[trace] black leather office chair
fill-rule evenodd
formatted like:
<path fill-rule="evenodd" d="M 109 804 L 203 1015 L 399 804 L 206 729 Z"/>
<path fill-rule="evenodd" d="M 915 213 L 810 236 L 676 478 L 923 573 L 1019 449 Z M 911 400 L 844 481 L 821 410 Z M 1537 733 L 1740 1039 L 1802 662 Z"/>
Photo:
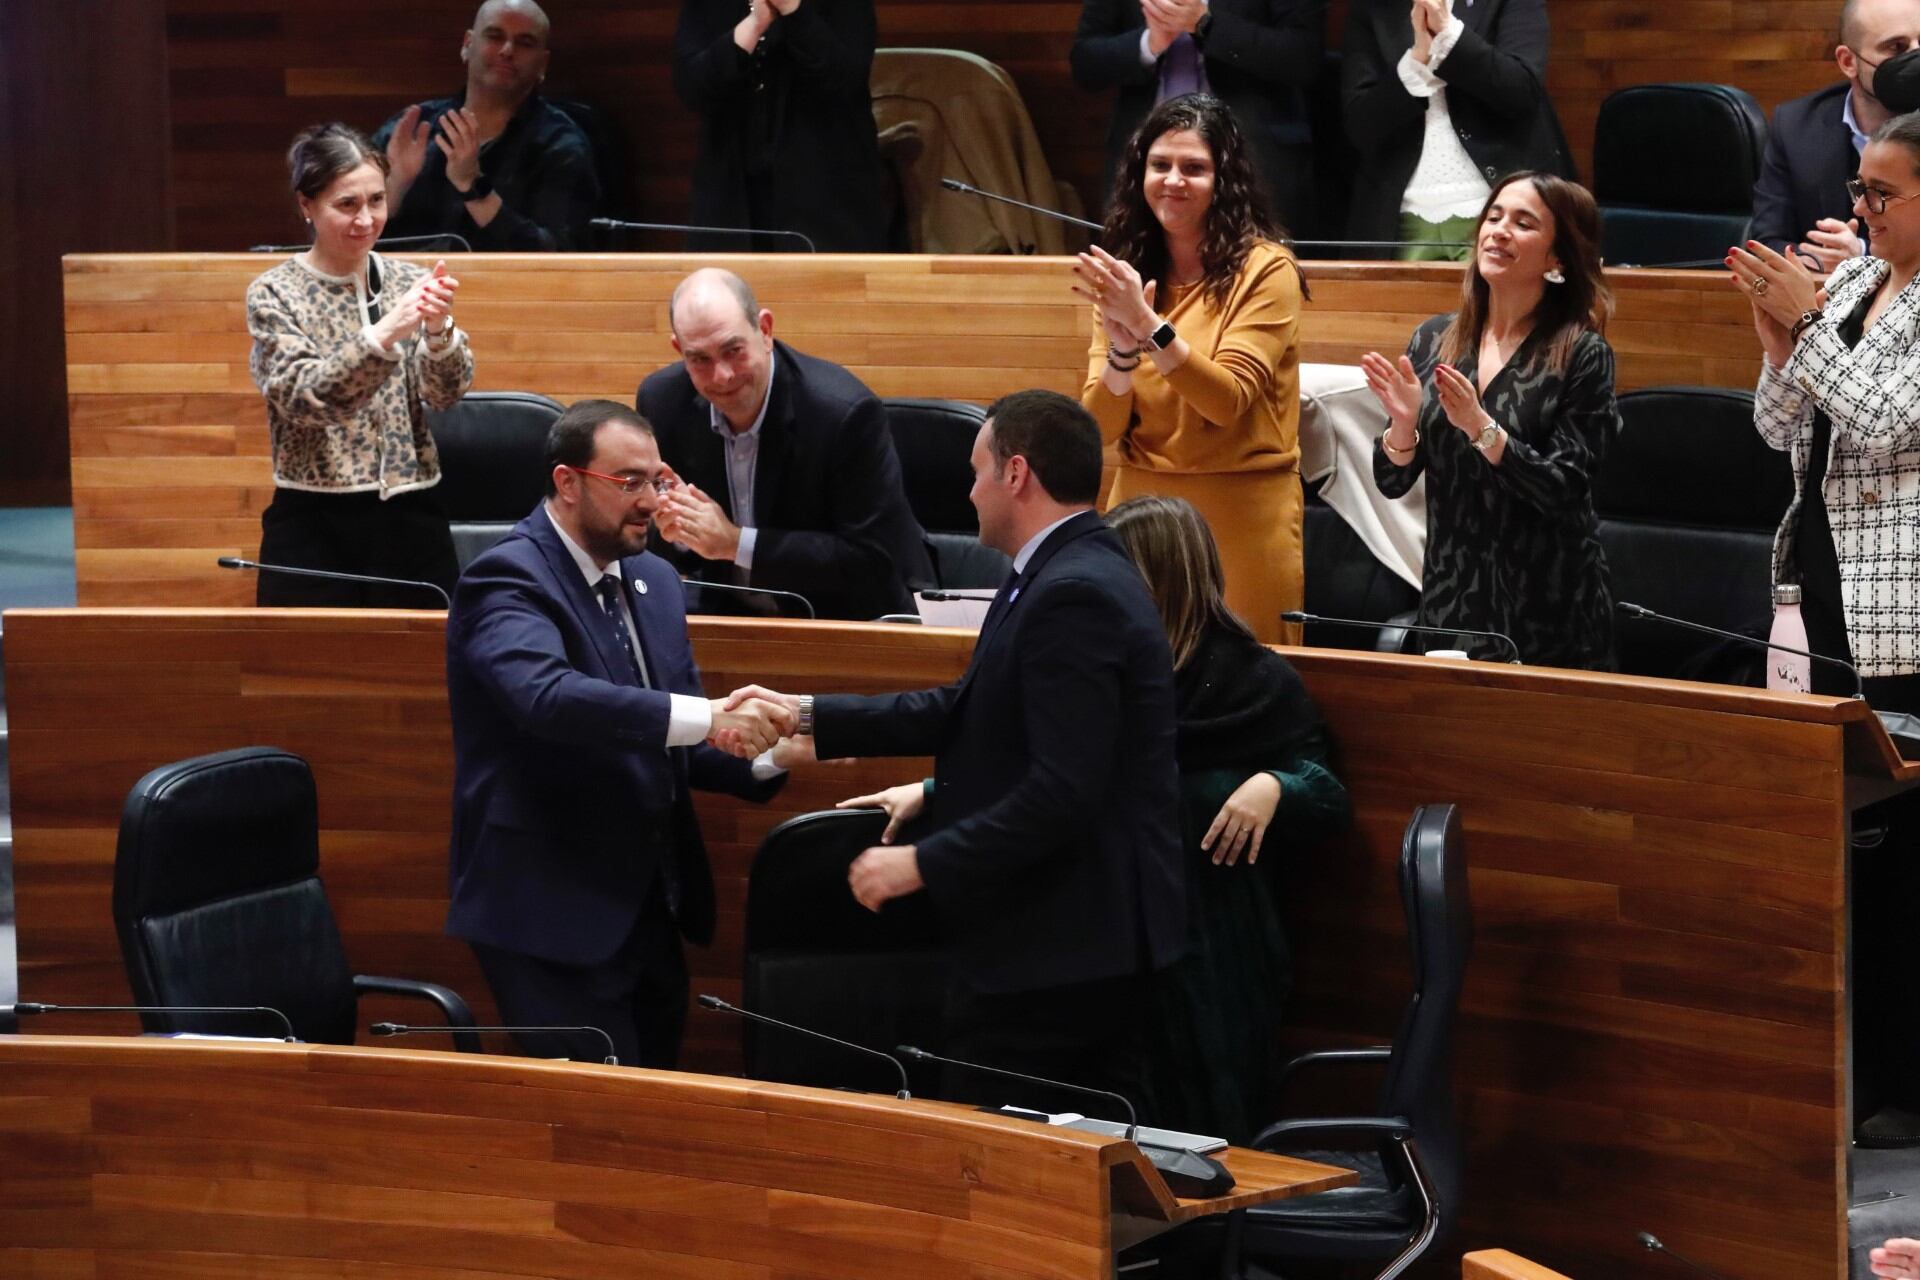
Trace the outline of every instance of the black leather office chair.
<path fill-rule="evenodd" d="M 475 1025 L 468 1006 L 456 992 L 435 983 L 352 974 L 318 871 L 317 795 L 307 761 L 275 747 L 248 747 L 188 759 L 156 768 L 134 784 L 123 807 L 111 907 L 135 1003 L 175 1005 L 267 1005 L 288 1015 L 298 1039 L 315 1043 L 351 1044 L 355 1038 L 357 997 L 367 993 L 429 1000 L 452 1028 Z M 257 1018 L 233 1016 L 142 1015 L 147 1031 L 278 1034 Z M 476 1034 L 454 1035 L 461 1050 L 480 1051 Z"/>
<path fill-rule="evenodd" d="M 629 159 L 634 153 L 623 130 L 613 117 L 596 105 L 583 99 L 546 95 L 546 100 L 569 118 L 586 136 L 592 149 L 596 176 L 600 191 L 600 203 L 594 215 L 620 219 L 633 218 L 632 179 Z M 592 248 L 607 249 L 621 247 L 600 232 L 594 230 L 585 242 L 574 246 L 576 252 Z"/>
<path fill-rule="evenodd" d="M 1717 627 L 1764 637 L 1771 619 L 1771 548 L 1773 535 L 1792 497 L 1793 483 L 1787 455 L 1767 447 L 1753 428 L 1753 396 L 1745 390 L 1677 386 L 1644 389 L 1619 397 L 1623 428 L 1609 449 L 1595 485 L 1595 502 L 1615 599 Z M 1617 618 L 1616 640 L 1621 669 L 1630 674 L 1759 684 L 1764 668 L 1760 652 L 1654 621 Z"/>
<path fill-rule="evenodd" d="M 899 1043 L 936 1044 L 940 1041 L 947 969 L 940 928 L 925 894 L 894 900 L 876 914 L 858 905 L 848 889 L 847 867 L 862 850 L 878 843 L 887 816 L 873 809 L 807 813 L 777 826 L 762 840 L 748 877 L 744 1007 L 888 1053 Z M 899 1087 L 897 1075 L 884 1065 L 812 1038 L 744 1023 L 745 1073 L 752 1078 L 825 1087 L 852 1086 L 890 1093 Z"/>
<path fill-rule="evenodd" d="M 985 418 L 985 408 L 969 402 L 934 398 L 890 397 L 884 402 L 910 507 L 924 531 L 938 586 L 945 589 L 995 589 L 1012 569 L 1009 556 L 979 543 L 977 515 L 968 497 L 973 479 L 970 458 L 973 443 Z"/>
<path fill-rule="evenodd" d="M 1404 835 L 1399 865 L 1401 894 L 1412 952 L 1414 988 L 1392 1045 L 1303 1054 L 1282 1068 L 1280 1087 L 1304 1067 L 1382 1063 L 1386 1072 L 1376 1115 L 1284 1120 L 1261 1131 L 1253 1145 L 1360 1170 L 1360 1185 L 1256 1207 L 1230 1216 L 1222 1274 L 1255 1276 L 1309 1259 L 1382 1263 L 1379 1280 L 1398 1276 L 1451 1230 L 1458 1218 L 1463 1154 L 1453 1095 L 1454 1028 L 1472 942 L 1472 914 L 1458 810 L 1451 804 L 1416 808 Z M 1361 1150 L 1322 1149 L 1326 1140 L 1364 1144 Z"/>
<path fill-rule="evenodd" d="M 1311 622 L 1304 627 L 1304 643 L 1311 646 L 1395 652 L 1423 652 L 1426 647 L 1439 647 L 1443 641 L 1434 638 L 1425 645 L 1409 644 L 1409 632 L 1389 625 L 1392 620 L 1414 621 L 1421 592 L 1382 564 L 1339 513 L 1319 499 L 1316 486 L 1309 485 L 1303 522 L 1304 608 L 1309 613 L 1381 623 L 1383 630 Z"/>
<path fill-rule="evenodd" d="M 545 444 L 548 431 L 564 410 L 560 403 L 536 392 L 469 392 L 453 409 L 428 412 L 428 422 L 440 455 L 442 480 L 435 492 L 447 513 L 457 558 L 462 569 L 531 512 L 545 494 Z"/>
<path fill-rule="evenodd" d="M 1689 262 L 1717 265 L 1728 247 L 1742 240 L 1751 217 L 1752 192 L 1765 147 L 1766 119 L 1757 101 L 1743 89 L 1717 84 L 1671 83 L 1628 86 L 1609 95 L 1601 105 L 1595 132 L 1594 192 L 1602 217 L 1602 254 L 1609 265 L 1647 265 Z"/>

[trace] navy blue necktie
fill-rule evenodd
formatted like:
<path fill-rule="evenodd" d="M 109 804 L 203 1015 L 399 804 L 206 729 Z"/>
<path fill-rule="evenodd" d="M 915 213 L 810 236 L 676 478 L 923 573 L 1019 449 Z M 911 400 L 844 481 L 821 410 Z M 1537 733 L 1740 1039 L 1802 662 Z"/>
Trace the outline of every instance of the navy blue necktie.
<path fill-rule="evenodd" d="M 627 612 L 621 600 L 621 578 L 608 572 L 602 576 L 597 585 L 597 593 L 604 611 L 622 648 L 629 660 L 633 673 L 644 687 L 651 687 L 645 664 L 638 651 L 628 625 Z"/>

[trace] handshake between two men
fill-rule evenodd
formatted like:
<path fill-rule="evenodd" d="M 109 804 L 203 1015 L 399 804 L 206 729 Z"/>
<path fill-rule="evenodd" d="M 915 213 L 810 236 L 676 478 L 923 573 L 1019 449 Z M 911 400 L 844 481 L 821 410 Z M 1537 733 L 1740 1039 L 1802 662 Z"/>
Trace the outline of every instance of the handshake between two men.
<path fill-rule="evenodd" d="M 810 724 L 803 724 L 802 697 L 751 685 L 737 689 L 725 698 L 713 700 L 713 718 L 708 743 L 739 757 L 753 758 L 769 752 L 772 763 L 783 770 L 818 761 Z M 888 901 L 923 888 L 915 845 L 894 846 L 890 843 L 902 824 L 918 816 L 924 804 L 924 787 L 917 782 L 841 801 L 837 808 L 881 808 L 890 818 L 879 845 L 864 850 L 849 866 L 849 886 L 857 902 L 876 912 Z"/>

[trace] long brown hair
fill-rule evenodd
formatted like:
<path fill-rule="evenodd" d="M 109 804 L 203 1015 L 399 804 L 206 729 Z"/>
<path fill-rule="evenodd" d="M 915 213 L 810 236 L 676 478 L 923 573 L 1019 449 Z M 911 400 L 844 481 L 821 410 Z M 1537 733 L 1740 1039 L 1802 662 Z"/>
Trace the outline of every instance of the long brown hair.
<path fill-rule="evenodd" d="M 1613 296 L 1604 279 L 1599 250 L 1599 214 L 1593 197 L 1584 186 L 1552 174 L 1536 171 L 1520 171 L 1503 178 L 1489 196 L 1476 223 L 1457 314 L 1440 339 L 1440 358 L 1450 364 L 1477 350 L 1487 314 L 1489 286 L 1479 272 L 1477 247 L 1480 228 L 1503 191 L 1518 182 L 1529 182 L 1554 219 L 1554 252 L 1566 281 L 1548 284 L 1534 314 L 1534 329 L 1528 340 L 1543 338 L 1534 358 L 1554 372 L 1563 370 L 1581 336 L 1588 331 L 1603 333 L 1613 310 Z"/>
<path fill-rule="evenodd" d="M 1169 261 L 1164 232 L 1145 200 L 1144 181 L 1147 154 L 1154 142 L 1169 132 L 1191 131 L 1198 135 L 1210 150 L 1215 171 L 1213 192 L 1201 245 L 1202 287 L 1217 305 L 1223 302 L 1252 249 L 1261 242 L 1286 242 L 1286 232 L 1271 214 L 1247 144 L 1229 108 L 1209 94 L 1190 94 L 1168 99 L 1148 115 L 1129 141 L 1116 174 L 1101 242 L 1108 251 L 1137 270 L 1142 280 L 1160 281 L 1159 302 L 1165 305 Z"/>
<path fill-rule="evenodd" d="M 1175 497 L 1148 495 L 1127 500 L 1110 509 L 1105 517 L 1142 573 L 1163 621 L 1176 669 L 1182 668 L 1198 649 L 1209 627 L 1220 626 L 1253 640 L 1251 629 L 1224 603 L 1224 574 L 1215 539 L 1203 517 L 1189 501 Z"/>

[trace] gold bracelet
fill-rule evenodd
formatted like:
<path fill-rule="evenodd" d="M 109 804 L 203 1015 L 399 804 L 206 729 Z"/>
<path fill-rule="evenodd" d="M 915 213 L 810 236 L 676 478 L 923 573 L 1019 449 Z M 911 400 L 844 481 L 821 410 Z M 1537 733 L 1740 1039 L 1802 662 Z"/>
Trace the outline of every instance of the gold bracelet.
<path fill-rule="evenodd" d="M 1391 428 L 1391 423 L 1388 430 L 1381 433 L 1380 440 L 1383 448 L 1391 460 L 1394 455 L 1411 455 L 1415 453 L 1420 443 L 1421 437 L 1418 427 L 1414 427 L 1414 438 L 1412 444 L 1403 449 L 1392 445 L 1387 439 L 1387 435 Z"/>

